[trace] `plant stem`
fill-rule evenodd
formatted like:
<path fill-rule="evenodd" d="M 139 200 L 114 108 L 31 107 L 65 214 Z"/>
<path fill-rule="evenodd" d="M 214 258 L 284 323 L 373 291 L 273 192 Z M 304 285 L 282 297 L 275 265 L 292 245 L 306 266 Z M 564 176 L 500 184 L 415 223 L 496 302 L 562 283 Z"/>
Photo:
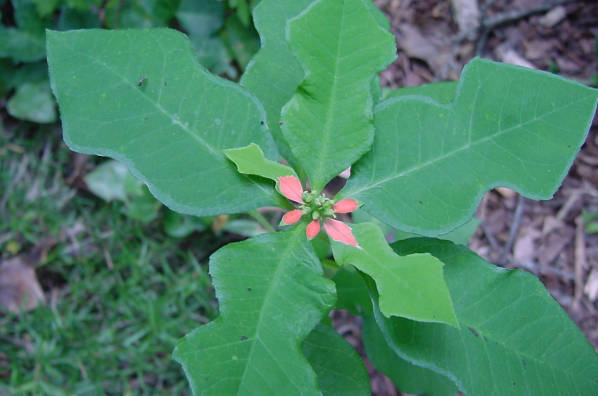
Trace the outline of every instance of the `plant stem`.
<path fill-rule="evenodd" d="M 276 232 L 276 230 L 268 220 L 260 213 L 256 210 L 252 210 L 247 213 L 253 218 L 262 226 L 269 232 Z"/>

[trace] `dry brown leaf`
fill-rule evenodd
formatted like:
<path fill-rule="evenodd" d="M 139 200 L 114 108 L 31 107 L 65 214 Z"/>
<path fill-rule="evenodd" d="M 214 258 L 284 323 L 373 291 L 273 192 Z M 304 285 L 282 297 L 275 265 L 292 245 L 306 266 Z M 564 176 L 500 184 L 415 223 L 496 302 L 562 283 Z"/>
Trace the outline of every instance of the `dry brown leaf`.
<path fill-rule="evenodd" d="M 22 304 L 26 301 L 26 305 L 23 308 L 28 311 L 34 309 L 40 304 L 45 304 L 45 296 L 38 282 L 34 269 L 27 263 L 23 260 L 22 256 L 18 256 L 0 263 L 0 307 L 6 307 L 10 312 L 18 313 Z"/>
<path fill-rule="evenodd" d="M 35 274 L 35 267 L 38 262 L 45 260 L 48 250 L 56 244 L 56 240 L 52 237 L 48 237 L 39 244 L 35 246 L 30 254 L 23 254 L 4 261 L 0 262 L 0 307 L 4 307 L 10 311 L 16 313 L 20 311 L 21 307 L 28 311 L 34 309 L 40 304 L 44 305 L 46 303 L 45 296 Z"/>
<path fill-rule="evenodd" d="M 551 28 L 555 26 L 559 23 L 567 16 L 567 12 L 564 6 L 559 6 L 554 8 L 539 19 L 540 25 L 547 28 Z"/>
<path fill-rule="evenodd" d="M 417 28 L 408 24 L 404 24 L 399 28 L 400 36 L 398 41 L 399 45 L 409 57 L 419 59 L 426 62 L 432 69 L 441 76 L 447 75 L 454 66 L 455 62 L 452 53 L 450 38 L 446 37 L 442 38 L 437 35 L 425 35 Z"/>
<path fill-rule="evenodd" d="M 503 62 L 515 65 L 532 69 L 535 69 L 536 67 L 526 59 L 509 46 L 505 45 L 499 45 L 496 49 L 496 54 Z"/>
<path fill-rule="evenodd" d="M 536 240 L 540 237 L 541 233 L 534 228 L 525 228 L 520 231 L 519 236 L 516 241 L 514 245 L 513 254 L 514 261 L 518 263 L 525 263 L 534 259 L 536 255 Z"/>
<path fill-rule="evenodd" d="M 509 188 L 505 187 L 498 187 L 494 189 L 502 196 L 506 198 L 512 198 L 516 196 L 517 194 L 517 192 Z"/>

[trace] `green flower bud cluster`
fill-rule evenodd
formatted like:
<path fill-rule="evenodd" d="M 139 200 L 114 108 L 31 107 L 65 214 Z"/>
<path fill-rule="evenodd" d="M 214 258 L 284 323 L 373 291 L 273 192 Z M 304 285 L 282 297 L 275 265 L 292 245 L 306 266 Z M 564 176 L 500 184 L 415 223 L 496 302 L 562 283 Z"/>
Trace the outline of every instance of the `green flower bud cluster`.
<path fill-rule="evenodd" d="M 333 209 L 334 201 L 321 194 L 316 191 L 309 192 L 305 191 L 302 196 L 304 203 L 298 207 L 303 213 L 303 215 L 311 215 L 312 220 L 324 220 L 328 218 L 336 218 L 335 212 Z"/>

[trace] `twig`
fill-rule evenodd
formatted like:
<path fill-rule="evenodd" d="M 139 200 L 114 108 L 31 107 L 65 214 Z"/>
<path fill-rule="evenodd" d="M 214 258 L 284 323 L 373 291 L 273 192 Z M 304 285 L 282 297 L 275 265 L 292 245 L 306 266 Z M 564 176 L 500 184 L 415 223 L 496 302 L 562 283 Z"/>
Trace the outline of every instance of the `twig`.
<path fill-rule="evenodd" d="M 498 243 L 483 221 L 480 224 L 480 225 L 483 231 L 491 246 L 493 250 L 498 250 L 500 247 Z"/>
<path fill-rule="evenodd" d="M 576 233 L 574 257 L 575 281 L 575 290 L 573 302 L 573 309 L 579 309 L 584 287 L 583 274 L 584 268 L 586 265 L 586 260 L 585 239 L 583 218 L 579 216 L 575 220 L 576 226 Z"/>
<path fill-rule="evenodd" d="M 532 15 L 548 11 L 558 6 L 576 2 L 580 2 L 580 0 L 554 0 L 545 4 L 527 9 L 510 11 L 498 14 L 492 17 L 483 17 L 478 30 L 478 39 L 476 45 L 476 55 L 480 55 L 482 52 L 485 46 L 488 34 L 494 29 L 499 26 L 525 18 Z M 465 38 L 471 36 L 472 32 L 471 30 L 457 36 L 457 41 L 461 41 Z M 485 8 L 483 14 L 485 16 Z"/>
<path fill-rule="evenodd" d="M 504 247 L 502 261 L 506 262 L 509 254 L 510 253 L 519 230 L 524 209 L 525 205 L 525 198 L 519 194 L 513 221 L 510 228 L 509 237 L 507 242 Z"/>

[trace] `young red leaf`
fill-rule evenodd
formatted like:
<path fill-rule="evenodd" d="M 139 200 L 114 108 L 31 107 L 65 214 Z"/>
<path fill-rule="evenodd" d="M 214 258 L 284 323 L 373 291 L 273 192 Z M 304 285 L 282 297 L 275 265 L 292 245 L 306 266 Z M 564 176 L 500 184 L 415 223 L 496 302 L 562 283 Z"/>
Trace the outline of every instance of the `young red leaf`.
<path fill-rule="evenodd" d="M 285 214 L 282 219 L 282 223 L 285 225 L 289 225 L 294 224 L 300 220 L 303 214 L 302 210 L 296 209 L 291 211 L 290 211 Z"/>
<path fill-rule="evenodd" d="M 290 200 L 300 203 L 304 203 L 302 199 L 302 195 L 303 191 L 300 180 L 293 176 L 283 176 L 279 178 L 279 187 L 281 192 L 284 196 Z"/>
<path fill-rule="evenodd" d="M 309 223 L 306 229 L 306 234 L 307 238 L 311 240 L 312 239 L 319 233 L 320 229 L 320 224 L 319 220 L 313 220 L 313 221 Z"/>
<path fill-rule="evenodd" d="M 335 241 L 343 243 L 349 245 L 357 247 L 359 246 L 354 236 L 350 227 L 344 223 L 340 221 L 332 219 L 327 219 L 324 224 L 324 227 L 328 235 Z"/>
<path fill-rule="evenodd" d="M 353 212 L 356 208 L 357 210 L 358 205 L 357 201 L 356 201 L 352 199 L 344 199 L 334 204 L 333 209 L 335 212 L 340 213 L 348 213 Z"/>

